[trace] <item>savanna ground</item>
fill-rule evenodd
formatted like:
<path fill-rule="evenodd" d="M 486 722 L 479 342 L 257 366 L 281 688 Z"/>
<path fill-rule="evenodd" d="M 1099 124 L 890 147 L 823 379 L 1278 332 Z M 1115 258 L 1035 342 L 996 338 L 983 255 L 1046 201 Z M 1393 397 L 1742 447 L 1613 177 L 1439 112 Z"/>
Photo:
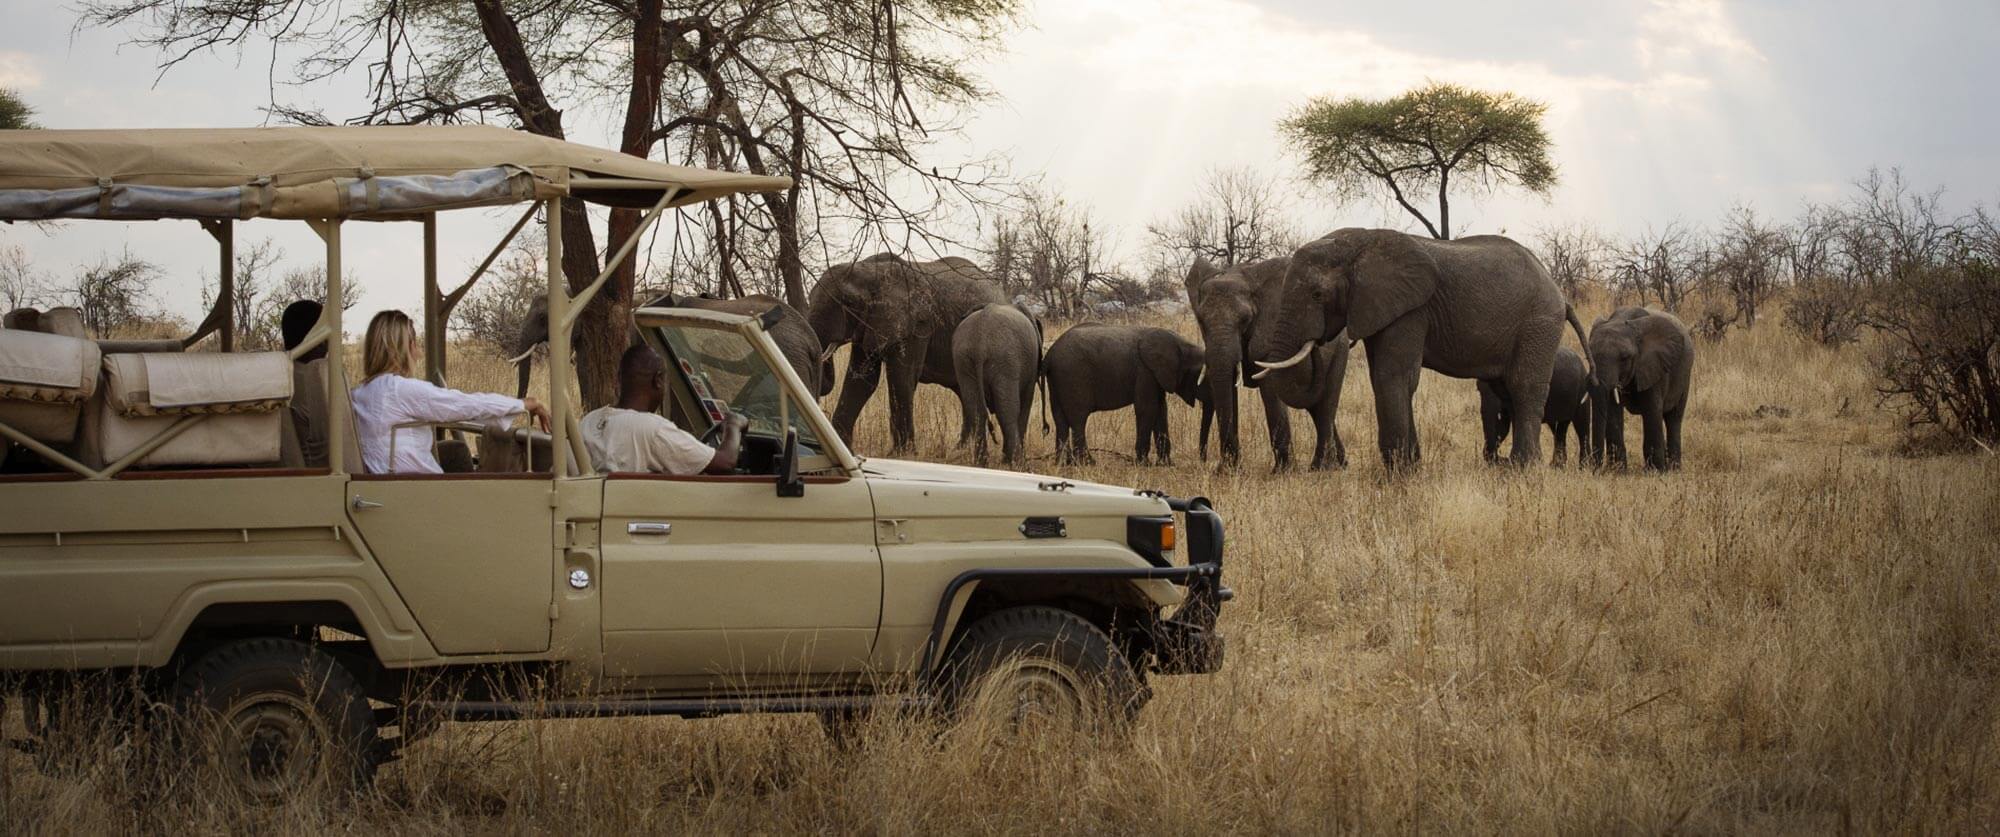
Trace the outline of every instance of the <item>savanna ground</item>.
<path fill-rule="evenodd" d="M 1226 472 L 1195 459 L 1195 411 L 1174 401 L 1175 466 L 1132 465 L 1130 411 L 1092 422 L 1096 466 L 1061 469 L 1065 476 L 1211 496 L 1229 521 L 1228 581 L 1239 594 L 1222 616 L 1232 646 L 1217 676 L 1155 679 L 1156 696 L 1127 738 L 1032 737 L 1011 745 L 935 731 L 918 722 L 877 722 L 852 751 L 830 745 L 810 716 L 453 725 L 382 771 L 372 792 L 350 803 L 304 800 L 272 810 L 239 810 L 200 793 L 135 803 L 108 766 L 67 781 L 38 776 L 22 754 L 0 754 L 0 826 L 11 832 L 183 829 L 427 833 L 466 831 L 1299 833 L 1343 830 L 1460 832 L 1985 831 L 2000 819 L 2000 458 L 1986 453 L 1913 459 L 1899 453 L 1897 420 L 1877 408 L 1863 346 L 1831 351 L 1797 339 L 1770 320 L 1700 347 L 1683 471 L 1663 476 L 1482 465 L 1474 385 L 1426 374 L 1417 402 L 1425 461 L 1413 476 L 1386 478 L 1377 456 L 1363 353 L 1356 351 L 1340 413 L 1351 466 L 1334 473 L 1271 474 L 1258 406 L 1245 409 L 1244 467 Z M 955 461 L 956 400 L 931 386 L 919 395 L 920 458 Z M 460 386 L 511 390 L 511 374 L 493 358 L 455 358 Z M 882 398 L 862 421 L 861 452 L 887 447 Z M 1036 431 L 1029 443 L 1034 469 L 1053 472 L 1052 440 Z M 1294 422 L 1301 453 L 1312 434 Z"/>

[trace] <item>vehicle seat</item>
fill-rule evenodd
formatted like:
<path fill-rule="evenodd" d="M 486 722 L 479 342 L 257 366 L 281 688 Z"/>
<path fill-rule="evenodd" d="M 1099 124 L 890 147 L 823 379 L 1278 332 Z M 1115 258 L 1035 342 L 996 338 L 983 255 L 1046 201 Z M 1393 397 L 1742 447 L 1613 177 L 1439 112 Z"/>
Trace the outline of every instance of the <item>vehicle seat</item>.
<path fill-rule="evenodd" d="M 552 466 L 552 437 L 548 434 L 528 427 L 512 428 L 487 427 L 482 433 L 479 448 L 478 471 L 482 473 L 522 473 L 527 472 L 548 473 Z M 527 459 L 528 451 L 532 451 L 532 464 Z"/>
<path fill-rule="evenodd" d="M 40 442 L 55 446 L 68 445 L 75 441 L 84 406 L 99 390 L 100 351 L 93 342 L 75 337 L 9 329 L 0 331 L 0 421 Z"/>
<path fill-rule="evenodd" d="M 138 467 L 266 465 L 281 461 L 284 418 L 293 394 L 291 360 L 282 352 L 254 353 L 161 353 L 104 355 L 106 375 L 98 405 L 86 417 L 86 442 L 93 446 L 91 458 L 100 463 L 115 462 L 140 448 L 160 432 L 186 416 L 209 415 L 137 461 Z"/>

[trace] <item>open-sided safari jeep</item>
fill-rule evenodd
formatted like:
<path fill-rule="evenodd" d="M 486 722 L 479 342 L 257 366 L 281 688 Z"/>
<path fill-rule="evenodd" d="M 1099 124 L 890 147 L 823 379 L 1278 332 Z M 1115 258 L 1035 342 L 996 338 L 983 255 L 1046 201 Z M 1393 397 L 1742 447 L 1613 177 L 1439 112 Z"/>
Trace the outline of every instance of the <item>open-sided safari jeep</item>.
<path fill-rule="evenodd" d="M 790 712 L 845 718 L 884 705 L 1124 720 L 1145 700 L 1147 674 L 1208 673 L 1220 667 L 1222 523 L 1204 500 L 1012 473 L 854 456 L 756 318 L 689 309 L 638 309 L 633 320 L 647 343 L 668 359 L 669 417 L 685 428 L 714 430 L 726 407 L 752 419 L 736 475 L 692 477 L 595 472 L 569 399 L 571 327 L 612 271 L 572 294 L 561 273 L 561 198 L 649 210 L 613 264 L 667 208 L 789 181 L 683 168 L 492 127 L 0 132 L 0 221 L 198 219 L 223 243 L 217 323 L 229 324 L 232 225 L 245 219 L 302 219 L 325 239 L 325 299 L 342 298 L 341 229 L 349 221 L 413 221 L 423 227 L 427 375 L 444 380 L 444 319 L 466 286 L 444 294 L 436 283 L 435 216 L 441 210 L 527 203 L 508 240 L 539 212 L 548 228 L 551 433 L 442 426 L 433 433 L 450 474 L 363 473 L 352 429 L 341 362 L 297 362 L 318 346 L 341 359 L 342 307 L 330 304 L 304 344 L 289 353 L 258 353 L 218 352 L 145 351 L 49 331 L 0 330 L 0 435 L 11 450 L 0 478 L 0 686 L 23 706 L 32 738 L 16 744 L 45 750 L 81 723 L 195 725 L 222 745 L 201 748 L 245 795 L 271 799 L 310 783 L 358 781 L 440 720 Z M 327 427 L 324 462 L 307 461 L 292 439 L 301 420 Z"/>

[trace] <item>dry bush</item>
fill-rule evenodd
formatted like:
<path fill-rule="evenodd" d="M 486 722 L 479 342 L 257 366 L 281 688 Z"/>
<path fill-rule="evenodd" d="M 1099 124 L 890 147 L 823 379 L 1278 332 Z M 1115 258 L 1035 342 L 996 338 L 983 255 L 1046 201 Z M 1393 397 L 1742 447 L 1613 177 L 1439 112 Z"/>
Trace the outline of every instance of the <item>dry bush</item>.
<path fill-rule="evenodd" d="M 452 724 L 382 772 L 373 791 L 348 804 L 305 798 L 271 811 L 238 809 L 193 791 L 162 800 L 134 797 L 101 742 L 95 768 L 72 780 L 37 776 L 23 754 L 0 754 L 0 819 L 12 831 L 510 832 L 1317 833 L 1332 831 L 1527 832 L 1972 832 L 2000 820 L 2000 517 L 2000 458 L 1981 454 L 1909 459 L 1896 455 L 1897 420 L 1872 408 L 1875 378 L 1861 349 L 1822 346 L 1766 318 L 1699 356 L 1682 471 L 1661 477 L 1483 466 L 1474 385 L 1425 373 L 1416 408 L 1426 459 L 1413 475 L 1389 479 L 1371 454 L 1341 472 L 1272 474 L 1254 437 L 1237 471 L 1194 461 L 1195 410 L 1170 401 L 1178 464 L 1143 468 L 1127 462 L 1134 428 L 1129 411 L 1095 417 L 1098 465 L 1066 469 L 1064 476 L 1211 496 L 1229 520 L 1228 581 L 1240 594 L 1221 617 L 1232 646 L 1221 674 L 1154 679 L 1155 697 L 1128 738 L 1095 741 L 1041 735 L 1005 746 L 902 718 L 871 723 L 854 749 L 834 748 L 807 716 Z M 970 453 L 952 448 L 959 412 L 949 392 L 922 386 L 917 401 L 918 457 L 964 463 Z M 1355 352 L 1339 419 L 1351 451 L 1375 450 L 1365 354 Z M 510 369 L 467 345 L 452 364 L 461 385 L 511 390 Z M 858 425 L 862 453 L 887 450 L 886 409 L 878 398 Z M 1029 438 L 1033 466 L 1053 470 L 1052 440 Z M 1160 323 L 1193 334 L 1185 316 Z"/>

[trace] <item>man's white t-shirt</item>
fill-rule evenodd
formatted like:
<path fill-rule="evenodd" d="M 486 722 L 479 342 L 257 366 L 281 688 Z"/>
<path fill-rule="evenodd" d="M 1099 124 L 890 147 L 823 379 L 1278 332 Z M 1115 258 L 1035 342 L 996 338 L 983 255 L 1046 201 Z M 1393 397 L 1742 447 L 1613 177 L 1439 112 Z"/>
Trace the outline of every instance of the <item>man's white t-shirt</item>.
<path fill-rule="evenodd" d="M 587 413 L 580 421 L 584 441 L 600 473 L 661 473 L 684 476 L 702 473 L 716 451 L 659 414 L 607 406 Z"/>

